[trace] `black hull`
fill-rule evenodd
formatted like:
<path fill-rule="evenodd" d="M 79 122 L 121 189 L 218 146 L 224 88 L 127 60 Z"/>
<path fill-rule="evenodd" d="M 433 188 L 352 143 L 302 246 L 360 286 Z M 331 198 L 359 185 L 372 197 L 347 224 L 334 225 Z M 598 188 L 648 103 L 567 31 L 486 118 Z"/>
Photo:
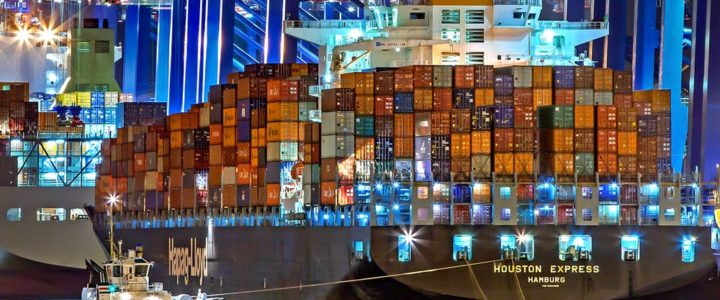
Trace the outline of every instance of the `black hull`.
<path fill-rule="evenodd" d="M 215 227 L 210 235 L 205 227 L 164 229 L 120 229 L 115 231 L 116 239 L 123 240 L 124 248 L 142 245 L 146 259 L 156 262 L 150 280 L 163 282 L 173 294 L 195 294 L 199 288 L 210 294 L 217 294 L 302 285 L 451 266 L 462 264 L 452 261 L 452 234 L 468 233 L 473 235 L 473 256 L 470 263 L 497 260 L 499 256 L 498 239 L 499 235 L 524 231 L 535 235 L 535 260 L 517 263 L 539 265 L 546 271 L 535 274 L 517 273 L 520 289 L 513 273 L 494 273 L 492 264 L 472 266 L 482 290 L 489 299 L 558 299 L 619 299 L 631 297 L 644 297 L 648 299 L 676 299 L 676 293 L 691 295 L 692 291 L 681 292 L 688 287 L 710 283 L 711 287 L 719 287 L 718 280 L 712 278 L 717 269 L 714 255 L 710 249 L 710 229 L 695 227 L 623 227 L 611 226 L 589 227 L 541 226 L 534 227 L 493 226 L 417 226 L 412 229 L 418 242 L 410 262 L 397 262 L 397 236 L 403 230 L 398 227 L 349 228 L 343 227 L 322 228 L 300 227 Z M 347 284 L 293 289 L 233 296 L 232 299 L 397 299 L 447 299 L 478 298 L 478 293 L 467 267 L 444 271 Z M 558 235 L 579 232 L 593 236 L 592 260 L 588 262 L 561 262 L 558 257 Z M 169 265 L 171 237 L 173 248 L 187 248 L 192 259 L 194 249 L 205 248 L 208 254 L 207 276 L 177 276 L 178 270 L 192 271 L 193 267 L 175 257 L 174 270 Z M 641 256 L 638 262 L 623 262 L 620 253 L 620 236 L 624 234 L 638 234 L 641 238 Z M 697 237 L 696 258 L 692 263 L 681 263 L 679 248 L 681 237 L 691 235 Z M 551 265 L 586 265 L 598 267 L 597 273 L 550 274 Z M 352 254 L 351 245 L 354 240 L 369 243 L 372 261 L 357 260 Z M 561 284 L 547 284 L 528 282 L 531 276 L 550 281 L 563 279 Z M 718 289 L 704 288 L 703 292 L 720 295 Z"/>
<path fill-rule="evenodd" d="M 79 298 L 81 289 L 87 284 L 88 274 L 86 270 L 54 266 L 29 260 L 19 257 L 0 249 L 0 299 L 74 299 Z"/>

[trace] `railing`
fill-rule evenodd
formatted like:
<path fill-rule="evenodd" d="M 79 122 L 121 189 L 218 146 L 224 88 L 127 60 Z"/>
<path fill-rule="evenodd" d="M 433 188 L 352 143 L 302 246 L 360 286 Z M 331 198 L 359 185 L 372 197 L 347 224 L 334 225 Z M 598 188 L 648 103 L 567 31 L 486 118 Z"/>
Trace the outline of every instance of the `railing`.
<path fill-rule="evenodd" d="M 293 20 L 285 21 L 285 28 L 307 28 L 330 29 L 343 29 L 364 28 L 368 27 L 372 28 L 377 26 L 376 21 L 356 20 L 333 20 L 313 21 Z"/>
<path fill-rule="evenodd" d="M 583 22 L 578 22 L 556 21 L 538 21 L 536 27 L 538 29 L 608 29 L 608 23 L 606 22 L 591 21 Z"/>
<path fill-rule="evenodd" d="M 494 0 L 493 3 L 495 5 L 525 5 L 538 6 L 542 6 L 541 0 Z"/>

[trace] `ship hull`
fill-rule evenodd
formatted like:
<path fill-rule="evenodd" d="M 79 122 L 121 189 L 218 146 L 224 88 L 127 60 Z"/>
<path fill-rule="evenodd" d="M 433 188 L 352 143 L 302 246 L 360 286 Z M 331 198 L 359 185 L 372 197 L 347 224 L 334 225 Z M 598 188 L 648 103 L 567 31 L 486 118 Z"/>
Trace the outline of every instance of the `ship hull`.
<path fill-rule="evenodd" d="M 480 298 L 477 284 L 488 299 L 613 299 L 630 297 L 671 295 L 675 291 L 699 282 L 707 282 L 717 268 L 710 246 L 710 228 L 606 226 L 593 227 L 547 226 L 528 227 L 516 226 L 413 226 L 413 253 L 410 262 L 398 262 L 398 235 L 407 233 L 407 229 L 396 227 L 349 228 L 341 227 L 320 228 L 236 227 L 148 229 L 120 229 L 115 231 L 116 239 L 123 239 L 125 247 L 143 246 L 145 257 L 156 264 L 151 274 L 151 281 L 161 281 L 173 294 L 194 293 L 199 289 L 211 294 L 218 294 L 296 286 L 381 275 L 392 275 L 435 268 L 460 267 L 442 271 L 349 284 L 337 284 L 237 295 L 241 299 L 364 299 L 388 299 L 394 294 L 415 299 L 435 299 Z M 498 265 L 512 266 L 512 260 L 496 261 L 500 256 L 499 235 L 531 232 L 535 238 L 535 258 L 531 262 L 517 261 L 516 265 L 532 265 L 535 272 L 499 272 Z M 591 235 L 593 240 L 592 259 L 586 262 L 562 262 L 558 255 L 558 236 L 570 233 Z M 452 258 L 452 236 L 459 233 L 470 234 L 473 240 L 471 264 L 477 283 L 472 278 L 464 262 L 455 262 Z M 627 263 L 621 259 L 620 236 L 633 233 L 641 238 L 640 260 Z M 697 240 L 695 260 L 691 263 L 681 262 L 680 245 L 683 236 L 694 236 Z M 369 246 L 370 260 L 356 258 L 351 245 L 358 240 Z M 198 261 L 203 253 L 207 254 L 206 275 Z"/>
<path fill-rule="evenodd" d="M 88 274 L 86 270 L 73 268 L 63 267 L 33 261 L 16 256 L 0 248 L 0 299 L 71 299 L 79 297 L 78 291 L 87 284 Z"/>

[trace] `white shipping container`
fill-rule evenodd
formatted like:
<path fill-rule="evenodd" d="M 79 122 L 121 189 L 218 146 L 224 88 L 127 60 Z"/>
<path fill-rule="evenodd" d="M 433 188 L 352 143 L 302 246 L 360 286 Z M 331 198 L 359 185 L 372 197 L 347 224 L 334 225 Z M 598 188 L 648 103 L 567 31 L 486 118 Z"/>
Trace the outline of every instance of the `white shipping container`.
<path fill-rule="evenodd" d="M 353 157 L 355 153 L 355 149 L 354 136 L 350 135 L 345 136 L 341 135 L 329 135 L 321 137 L 321 158 L 346 158 Z"/>
<path fill-rule="evenodd" d="M 310 121 L 310 112 L 314 110 L 317 110 L 318 104 L 317 102 L 299 102 L 299 120 L 302 121 Z"/>
<path fill-rule="evenodd" d="M 575 104 L 578 105 L 594 105 L 594 91 L 591 89 L 576 89 L 575 92 Z"/>
<path fill-rule="evenodd" d="M 613 105 L 613 92 L 611 91 L 595 91 L 594 94 L 594 104 L 597 105 Z"/>
<path fill-rule="evenodd" d="M 513 83 L 514 88 L 532 88 L 532 82 L 533 78 L 532 73 L 532 67 L 528 66 L 515 66 L 512 71 L 513 71 L 514 82 Z"/>
<path fill-rule="evenodd" d="M 327 112 L 322 114 L 321 136 L 322 135 L 349 134 L 354 134 L 355 130 L 355 117 L 354 112 Z"/>
<path fill-rule="evenodd" d="M 367 182 L 372 181 L 372 177 L 374 173 L 374 160 L 357 160 L 355 167 L 355 175 L 357 181 L 363 181 Z"/>
<path fill-rule="evenodd" d="M 304 165 L 303 170 L 302 178 L 303 184 L 320 184 L 321 180 L 320 179 L 320 165 L 318 164 L 306 164 L 308 165 Z"/>
<path fill-rule="evenodd" d="M 267 143 L 266 156 L 267 161 L 298 161 L 298 142 L 270 142 L 272 143 Z"/>
<path fill-rule="evenodd" d="M 222 183 L 223 185 L 232 184 L 236 184 L 236 168 L 234 167 L 223 167 L 222 172 Z"/>

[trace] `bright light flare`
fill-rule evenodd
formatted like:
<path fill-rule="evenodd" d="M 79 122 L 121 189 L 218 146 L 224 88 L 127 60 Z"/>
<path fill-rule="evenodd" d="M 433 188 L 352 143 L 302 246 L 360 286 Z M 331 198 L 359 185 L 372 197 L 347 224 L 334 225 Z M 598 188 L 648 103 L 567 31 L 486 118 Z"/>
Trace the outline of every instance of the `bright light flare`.
<path fill-rule="evenodd" d="M 15 34 L 15 40 L 21 43 L 29 43 L 31 35 L 30 36 L 30 31 L 26 28 L 20 28 Z"/>
<path fill-rule="evenodd" d="M 108 205 L 113 206 L 114 206 L 118 203 L 119 199 L 117 195 L 113 194 L 108 197 L 108 202 L 107 200 Z"/>
<path fill-rule="evenodd" d="M 41 32 L 39 37 L 42 42 L 45 43 L 54 43 L 57 38 L 55 31 L 49 28 L 46 28 Z"/>

